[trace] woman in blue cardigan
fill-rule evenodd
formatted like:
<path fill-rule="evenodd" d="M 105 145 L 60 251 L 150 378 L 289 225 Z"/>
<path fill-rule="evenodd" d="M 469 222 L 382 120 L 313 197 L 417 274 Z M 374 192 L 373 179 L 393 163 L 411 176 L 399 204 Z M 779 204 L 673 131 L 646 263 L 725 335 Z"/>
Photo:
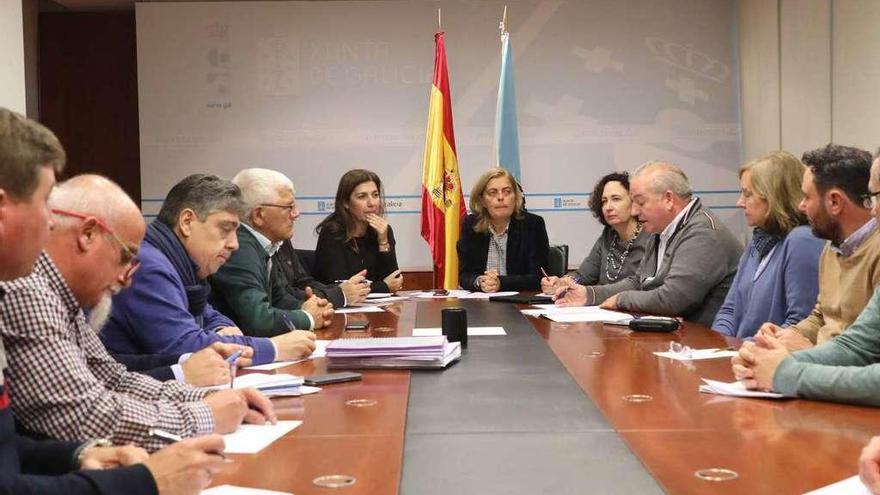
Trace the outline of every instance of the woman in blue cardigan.
<path fill-rule="evenodd" d="M 747 224 L 754 228 L 752 241 L 742 256 L 732 285 L 712 325 L 713 330 L 738 338 L 751 338 L 763 323 L 770 322 L 782 326 L 792 325 L 807 317 L 815 305 L 818 292 L 818 261 L 825 242 L 812 234 L 799 207 L 802 198 L 801 183 L 805 167 L 797 158 L 787 152 L 776 151 L 749 162 L 740 169 L 741 194 L 736 206 L 743 209 Z"/>

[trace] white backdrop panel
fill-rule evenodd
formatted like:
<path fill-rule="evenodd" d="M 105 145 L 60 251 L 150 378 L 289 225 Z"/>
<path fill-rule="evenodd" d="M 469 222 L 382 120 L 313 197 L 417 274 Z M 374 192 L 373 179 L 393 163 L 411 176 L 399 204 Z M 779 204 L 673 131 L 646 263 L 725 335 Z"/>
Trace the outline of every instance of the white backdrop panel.
<path fill-rule="evenodd" d="M 429 251 L 419 235 L 419 191 L 438 5 L 443 8 L 457 145 L 465 191 L 489 165 L 499 66 L 498 22 L 504 3 L 508 4 L 517 88 L 523 181 L 530 209 L 546 217 L 551 242 L 570 244 L 573 266 L 586 254 L 601 228 L 585 209 L 589 191 L 599 176 L 613 170 L 630 170 L 648 159 L 668 159 L 684 167 L 705 203 L 715 208 L 737 233 L 744 233 L 743 219 L 735 210 L 740 141 L 735 43 L 735 3 L 731 0 L 616 1 L 512 0 L 416 2 L 396 1 L 136 3 L 143 208 L 148 217 L 157 213 L 167 189 L 187 174 L 204 171 L 230 177 L 240 168 L 258 166 L 279 169 L 294 178 L 303 215 L 297 223 L 295 244 L 303 249 L 315 246 L 314 227 L 329 210 L 340 174 L 355 166 L 376 170 L 385 181 L 389 218 L 397 234 L 399 263 L 406 269 L 430 267 Z"/>

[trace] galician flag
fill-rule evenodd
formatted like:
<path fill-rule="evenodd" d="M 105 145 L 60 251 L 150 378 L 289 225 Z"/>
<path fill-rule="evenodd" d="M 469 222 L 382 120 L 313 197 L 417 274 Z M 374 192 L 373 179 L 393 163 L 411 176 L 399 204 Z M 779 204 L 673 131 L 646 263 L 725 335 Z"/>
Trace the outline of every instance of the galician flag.
<path fill-rule="evenodd" d="M 423 168 L 422 187 L 421 234 L 430 246 L 434 265 L 434 284 L 436 288 L 453 289 L 458 287 L 458 258 L 456 248 L 462 220 L 466 211 L 463 198 L 454 137 L 450 87 L 448 79 L 443 31 L 435 33 L 435 64 L 433 82 L 431 88 Z"/>
<path fill-rule="evenodd" d="M 507 16 L 505 7 L 503 19 L 501 23 L 501 67 L 496 112 L 493 158 L 496 166 L 505 168 L 520 182 L 520 168 L 518 131 L 516 107 L 516 97 L 514 80 L 513 59 L 509 38 L 509 33 L 506 28 Z"/>

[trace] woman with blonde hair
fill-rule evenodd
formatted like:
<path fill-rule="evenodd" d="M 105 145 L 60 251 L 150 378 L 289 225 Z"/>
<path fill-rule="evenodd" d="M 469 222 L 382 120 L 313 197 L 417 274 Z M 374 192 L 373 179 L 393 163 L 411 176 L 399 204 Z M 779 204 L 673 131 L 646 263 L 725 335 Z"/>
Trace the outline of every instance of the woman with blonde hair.
<path fill-rule="evenodd" d="M 712 325 L 713 330 L 738 338 L 752 337 L 763 323 L 770 322 L 782 326 L 794 325 L 808 316 L 815 304 L 818 293 L 818 264 L 824 241 L 814 236 L 807 225 L 806 218 L 798 209 L 803 196 L 801 185 L 805 167 L 795 156 L 783 151 L 776 151 L 746 163 L 739 171 L 741 191 L 737 206 L 743 209 L 747 224 L 754 227 L 752 241 L 742 256 L 732 285 Z"/>
<path fill-rule="evenodd" d="M 493 292 L 505 290 L 540 290 L 542 268 L 548 265 L 549 242 L 543 217 L 524 211 L 523 196 L 518 184 L 509 172 L 502 168 L 493 168 L 482 175 L 472 189 L 470 199 L 471 213 L 464 219 L 457 247 L 459 258 L 459 281 L 462 288 Z"/>

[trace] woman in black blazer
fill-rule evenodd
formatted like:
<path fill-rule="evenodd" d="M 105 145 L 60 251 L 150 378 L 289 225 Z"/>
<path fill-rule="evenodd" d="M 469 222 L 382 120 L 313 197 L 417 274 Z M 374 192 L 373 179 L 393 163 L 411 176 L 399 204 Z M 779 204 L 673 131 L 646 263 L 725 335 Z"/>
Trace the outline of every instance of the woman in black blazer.
<path fill-rule="evenodd" d="M 340 180 L 336 196 L 334 211 L 315 228 L 319 235 L 316 248 L 316 278 L 326 283 L 335 283 L 366 270 L 366 277 L 372 280 L 371 288 L 372 292 L 396 292 L 402 288 L 403 278 L 397 265 L 394 235 L 391 227 L 384 218 L 384 198 L 380 178 L 373 172 L 361 169 L 347 171 Z"/>
<path fill-rule="evenodd" d="M 465 218 L 457 247 L 459 258 L 461 288 L 493 292 L 508 290 L 539 290 L 542 270 L 548 263 L 549 242 L 543 218 L 524 210 L 522 192 L 513 177 L 504 168 L 493 168 L 480 177 L 471 191 L 470 202 L 471 213 Z"/>

